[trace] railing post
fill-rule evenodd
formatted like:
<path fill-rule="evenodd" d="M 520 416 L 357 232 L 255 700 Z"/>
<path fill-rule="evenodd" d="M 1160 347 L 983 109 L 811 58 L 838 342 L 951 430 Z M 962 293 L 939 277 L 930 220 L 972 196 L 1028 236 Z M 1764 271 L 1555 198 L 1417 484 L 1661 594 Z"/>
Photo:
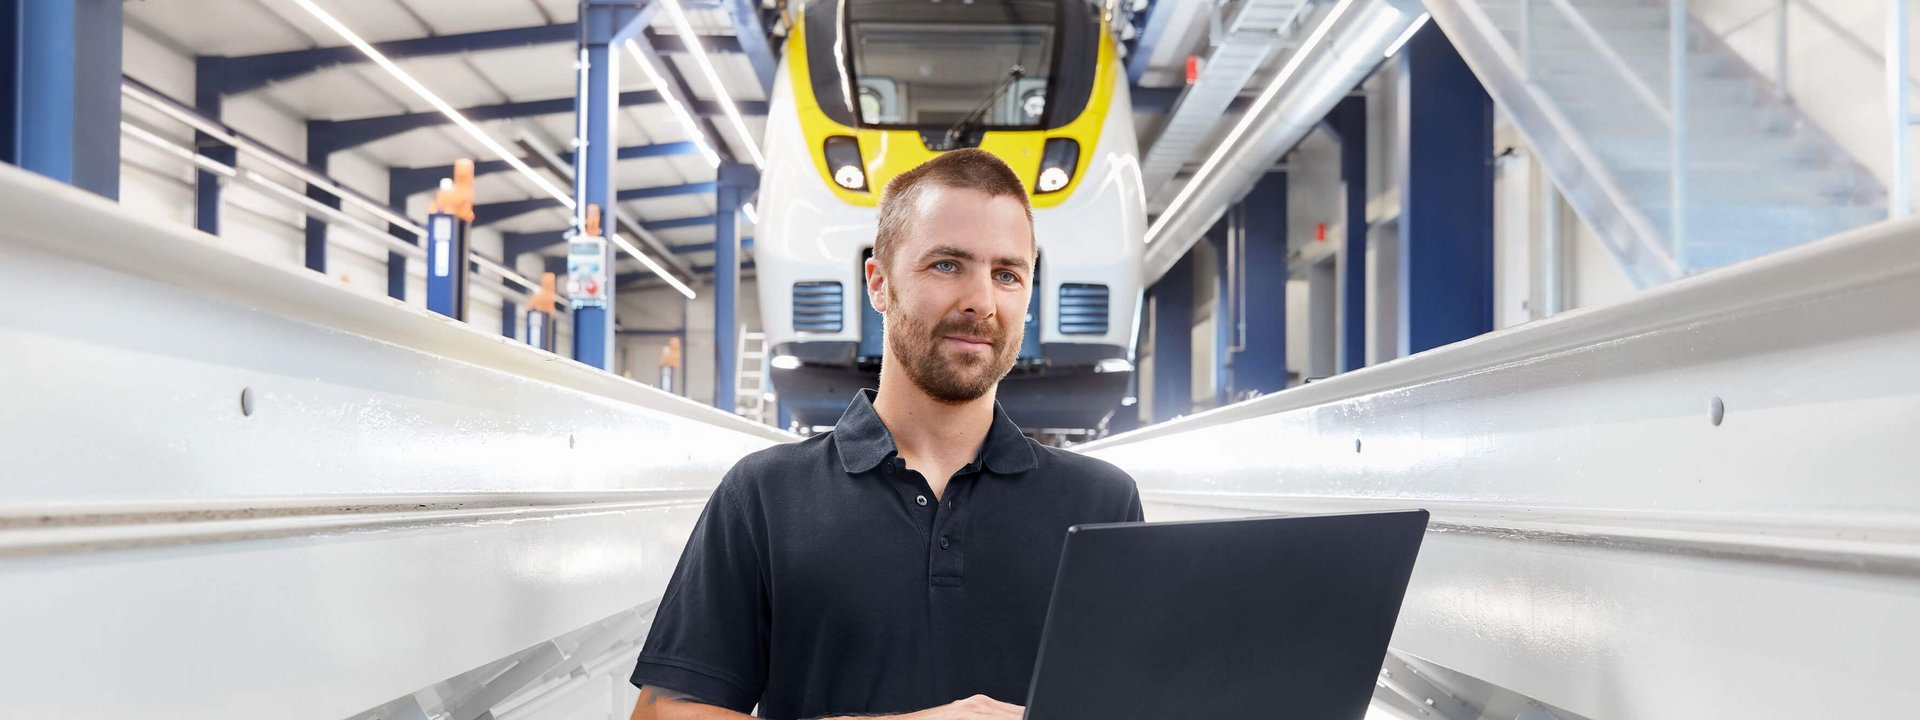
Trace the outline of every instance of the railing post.
<path fill-rule="evenodd" d="M 1671 95 L 1671 153 L 1672 159 L 1670 213 L 1670 247 L 1677 263 L 1685 267 L 1684 239 L 1686 223 L 1687 115 L 1687 0 L 1670 0 L 1670 41 L 1671 63 L 1670 89 Z"/>
<path fill-rule="evenodd" d="M 1906 80 L 1906 64 L 1908 46 L 1906 0 L 1889 0 L 1889 16 L 1887 20 L 1886 85 L 1892 134 L 1893 182 L 1889 194 L 1889 218 L 1904 217 L 1911 213 L 1911 184 L 1908 134 L 1912 120 L 1908 109 L 1909 97 Z"/>

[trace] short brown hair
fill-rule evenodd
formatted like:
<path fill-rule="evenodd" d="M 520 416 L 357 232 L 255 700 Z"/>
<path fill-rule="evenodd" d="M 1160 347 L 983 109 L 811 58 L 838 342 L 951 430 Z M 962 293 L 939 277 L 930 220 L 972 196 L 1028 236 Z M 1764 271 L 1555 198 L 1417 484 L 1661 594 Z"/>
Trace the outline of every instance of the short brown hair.
<path fill-rule="evenodd" d="M 895 248 L 911 229 L 917 202 L 923 188 L 929 183 L 950 188 L 979 190 L 993 196 L 1017 197 L 1026 212 L 1031 235 L 1032 209 L 1026 188 L 1012 168 L 997 156 L 976 148 L 968 148 L 943 153 L 887 182 L 879 201 L 878 226 L 873 255 L 883 269 L 888 267 Z"/>

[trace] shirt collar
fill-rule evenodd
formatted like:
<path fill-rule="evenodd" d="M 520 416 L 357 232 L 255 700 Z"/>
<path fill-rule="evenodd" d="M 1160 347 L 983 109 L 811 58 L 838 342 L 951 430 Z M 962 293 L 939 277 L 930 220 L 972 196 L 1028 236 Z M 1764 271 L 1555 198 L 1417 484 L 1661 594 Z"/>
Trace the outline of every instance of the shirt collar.
<path fill-rule="evenodd" d="M 897 453 L 897 447 L 890 432 L 877 414 L 872 403 L 878 392 L 872 389 L 863 389 L 858 392 L 835 426 L 832 438 L 847 473 L 862 473 L 870 470 Z M 1003 408 L 995 402 L 994 419 L 976 460 L 997 474 L 1012 474 L 1028 471 L 1037 465 L 1037 460 L 1028 442 L 1018 427 L 1006 414 Z"/>

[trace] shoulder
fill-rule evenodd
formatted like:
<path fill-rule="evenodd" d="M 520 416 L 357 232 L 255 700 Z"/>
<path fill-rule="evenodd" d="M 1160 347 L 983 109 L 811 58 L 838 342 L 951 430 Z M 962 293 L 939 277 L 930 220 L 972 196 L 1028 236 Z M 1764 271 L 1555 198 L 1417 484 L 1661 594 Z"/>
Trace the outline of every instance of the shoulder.
<path fill-rule="evenodd" d="M 719 492 L 742 500 L 763 497 L 767 494 L 800 485 L 796 480 L 818 476 L 836 461 L 832 449 L 831 433 L 822 433 L 799 441 L 776 444 L 747 454 L 735 463 L 727 472 L 720 485 Z"/>
<path fill-rule="evenodd" d="M 1044 445 L 1030 438 L 1028 442 L 1035 454 L 1037 462 L 1036 471 L 1044 473 L 1050 478 L 1069 481 L 1081 485 L 1088 491 L 1103 495 L 1110 494 L 1122 497 L 1131 497 L 1137 493 L 1137 484 L 1129 474 L 1112 463 L 1069 450 Z"/>

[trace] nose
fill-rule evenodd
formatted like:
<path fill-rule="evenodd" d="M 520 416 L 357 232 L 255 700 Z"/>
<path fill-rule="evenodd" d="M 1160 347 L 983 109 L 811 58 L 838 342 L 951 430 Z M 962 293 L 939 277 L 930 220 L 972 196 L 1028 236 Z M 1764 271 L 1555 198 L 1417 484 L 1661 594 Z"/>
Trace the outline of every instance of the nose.
<path fill-rule="evenodd" d="M 991 270 L 979 276 L 969 283 L 962 299 L 962 312 L 976 322 L 980 322 L 993 318 L 996 313 L 994 286 Z"/>

